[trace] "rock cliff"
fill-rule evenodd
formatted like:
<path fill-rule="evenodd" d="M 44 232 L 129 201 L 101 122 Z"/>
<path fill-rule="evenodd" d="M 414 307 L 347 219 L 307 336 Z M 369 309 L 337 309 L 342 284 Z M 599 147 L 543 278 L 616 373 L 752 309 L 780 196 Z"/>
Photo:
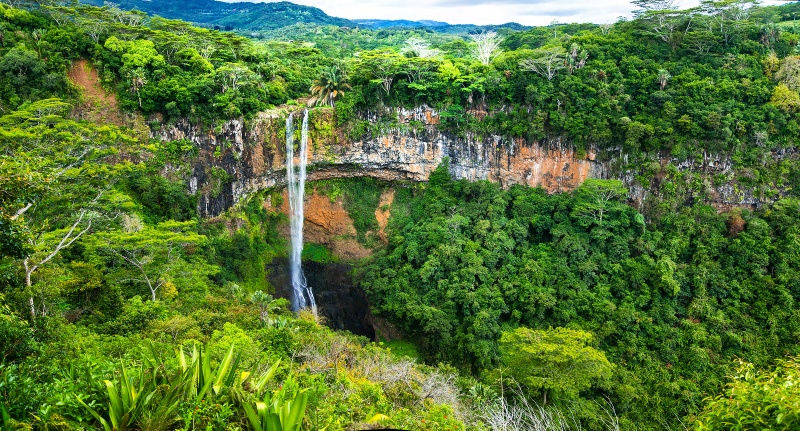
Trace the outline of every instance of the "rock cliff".
<path fill-rule="evenodd" d="M 430 108 L 420 107 L 412 110 L 398 110 L 392 127 L 357 140 L 347 140 L 342 132 L 333 128 L 332 112 L 327 109 L 314 109 L 310 129 L 309 160 L 309 181 L 340 177 L 367 176 L 388 181 L 406 180 L 425 181 L 445 158 L 449 158 L 451 174 L 458 179 L 495 181 L 507 186 L 522 184 L 542 187 L 552 192 L 568 191 L 578 186 L 588 178 L 609 178 L 608 164 L 597 160 L 595 151 L 578 158 L 574 149 L 559 141 L 544 143 L 511 140 L 495 136 L 484 138 L 468 135 L 460 137 L 438 130 L 438 112 Z M 251 193 L 284 184 L 285 178 L 285 121 L 287 111 L 275 111 L 261 113 L 250 125 L 234 119 L 211 132 L 184 120 L 154 132 L 154 137 L 164 140 L 190 139 L 199 149 L 199 158 L 193 165 L 188 185 L 191 192 L 200 194 L 199 209 L 202 216 L 216 216 Z M 224 169 L 226 176 L 215 175 L 214 167 Z"/>
<path fill-rule="evenodd" d="M 557 140 L 534 142 L 497 136 L 454 135 L 438 128 L 439 114 L 434 108 L 422 107 L 365 114 L 363 120 L 372 126 L 360 139 L 348 139 L 343 131 L 335 128 L 332 109 L 314 109 L 311 114 L 309 156 L 309 181 L 341 177 L 368 176 L 387 181 L 410 180 L 424 182 L 445 158 L 449 158 L 452 177 L 459 179 L 496 181 L 506 187 L 517 184 L 542 187 L 551 192 L 570 191 L 589 178 L 612 178 L 622 180 L 630 190 L 630 199 L 639 206 L 652 196 L 664 195 L 666 183 L 674 183 L 689 203 L 698 200 L 723 208 L 738 206 L 757 207 L 780 196 L 784 190 L 774 189 L 766 198 L 763 189 L 741 186 L 735 179 L 731 156 L 707 153 L 703 157 L 686 160 L 666 155 L 637 155 L 634 161 L 618 150 L 591 150 L 579 155 L 568 143 Z M 237 120 L 230 121 L 210 131 L 184 120 L 153 131 L 153 137 L 165 140 L 189 139 L 199 150 L 199 156 L 193 164 L 187 183 L 190 193 L 199 194 L 199 211 L 203 217 L 212 217 L 220 214 L 251 193 L 282 185 L 285 180 L 285 120 L 290 110 L 284 108 L 262 113 L 249 123 Z M 772 162 L 795 158 L 797 153 L 773 152 Z M 301 108 L 294 108 L 299 116 Z"/>

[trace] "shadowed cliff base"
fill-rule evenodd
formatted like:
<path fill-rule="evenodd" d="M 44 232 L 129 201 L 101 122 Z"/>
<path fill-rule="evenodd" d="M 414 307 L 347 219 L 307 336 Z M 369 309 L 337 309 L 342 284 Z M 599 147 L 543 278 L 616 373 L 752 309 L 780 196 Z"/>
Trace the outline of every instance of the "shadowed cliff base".
<path fill-rule="evenodd" d="M 352 265 L 337 263 L 319 263 L 311 261 L 303 261 L 303 266 L 308 285 L 312 287 L 317 301 L 319 315 L 323 318 L 326 325 L 333 329 L 349 331 L 357 335 L 365 336 L 371 340 L 375 339 L 375 330 L 372 325 L 372 317 L 367 299 L 362 290 L 355 285 L 351 272 Z M 275 287 L 275 296 L 290 299 L 292 290 L 290 282 L 288 260 L 284 258 L 278 258 L 266 266 L 267 277 L 271 285 Z"/>

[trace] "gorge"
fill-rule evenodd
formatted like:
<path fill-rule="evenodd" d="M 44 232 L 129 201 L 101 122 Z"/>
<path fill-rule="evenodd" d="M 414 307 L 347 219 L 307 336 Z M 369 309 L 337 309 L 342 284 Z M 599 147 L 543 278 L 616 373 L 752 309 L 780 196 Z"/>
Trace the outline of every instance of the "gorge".
<path fill-rule="evenodd" d="M 800 3 L 760 6 L 749 0 L 703 0 L 701 7 L 679 10 L 672 1 L 635 0 L 631 18 L 610 24 L 560 23 L 528 28 L 513 25 L 370 29 L 329 19 L 283 1 L 255 27 L 240 26 L 265 7 L 208 2 L 144 2 L 142 7 L 172 14 L 211 9 L 213 24 L 253 30 L 227 32 L 128 9 L 142 2 L 89 6 L 82 2 L 0 2 L 0 429 L 264 430 L 293 410 L 287 429 L 341 431 L 382 428 L 462 431 L 731 429 L 794 429 L 800 426 L 800 386 L 785 385 L 800 377 L 800 28 L 795 19 Z M 659 35 L 665 19 L 673 33 Z"/>

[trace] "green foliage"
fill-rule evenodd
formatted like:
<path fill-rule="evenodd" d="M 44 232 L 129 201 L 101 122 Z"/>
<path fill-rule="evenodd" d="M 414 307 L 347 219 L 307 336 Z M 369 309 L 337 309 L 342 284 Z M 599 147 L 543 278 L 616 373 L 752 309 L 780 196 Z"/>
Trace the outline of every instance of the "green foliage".
<path fill-rule="evenodd" d="M 11 310 L 5 302 L 3 296 L 0 295 L 0 363 L 3 364 L 20 360 L 34 352 L 35 344 L 33 338 L 33 332 L 28 323 L 15 314 Z"/>
<path fill-rule="evenodd" d="M 724 394 L 705 400 L 705 406 L 702 412 L 695 417 L 694 425 L 696 430 L 703 431 L 741 429 L 741 430 L 758 429 L 790 430 L 800 426 L 800 410 L 797 405 L 800 401 L 800 391 L 796 383 L 800 375 L 800 367 L 795 359 L 781 361 L 775 369 L 764 371 L 757 371 L 753 364 L 741 362 L 732 379 L 726 386 Z"/>
<path fill-rule="evenodd" d="M 275 299 L 270 295 L 260 290 L 252 293 L 249 298 L 250 302 L 259 308 L 259 317 L 262 324 L 266 324 L 271 323 L 270 316 L 269 318 L 270 312 L 276 311 L 286 306 L 285 299 Z"/>
<path fill-rule="evenodd" d="M 278 227 L 281 217 L 278 213 L 266 210 L 263 204 L 263 196 L 252 196 L 243 206 L 242 211 L 233 216 L 237 223 L 245 222 L 243 228 L 231 233 L 221 230 L 222 225 L 217 223 L 209 223 L 202 227 L 209 237 L 213 252 L 209 259 L 221 267 L 221 271 L 218 275 L 218 283 L 223 284 L 230 282 L 236 282 L 247 292 L 252 292 L 258 290 L 271 291 L 271 287 L 263 275 L 264 268 L 276 256 L 285 253 L 285 243 L 278 233 Z"/>
<path fill-rule="evenodd" d="M 704 394 L 719 393 L 738 356 L 762 368 L 798 348 L 798 200 L 782 198 L 769 208 L 726 215 L 704 205 L 711 181 L 791 196 L 800 188 L 800 171 L 793 160 L 775 160 L 774 154 L 790 154 L 797 141 L 800 30 L 787 24 L 798 5 L 743 10 L 744 2 L 706 2 L 696 11 L 652 11 L 643 0 L 639 18 L 609 26 L 572 24 L 504 32 L 503 53 L 486 65 L 472 59 L 467 37 L 419 30 L 370 30 L 299 25 L 258 35 L 297 42 L 258 41 L 110 6 L 40 4 L 30 12 L 0 4 L 0 272 L 6 305 L 0 311 L 0 388 L 5 424 L 38 429 L 138 428 L 233 429 L 279 420 L 282 427 L 310 429 L 354 429 L 369 421 L 404 428 L 463 428 L 464 414 L 447 368 L 423 368 L 389 357 L 385 351 L 286 315 L 262 274 L 266 264 L 285 249 L 277 230 L 278 220 L 257 197 L 215 220 L 197 222 L 197 198 L 186 193 L 187 166 L 198 150 L 190 142 L 139 143 L 128 130 L 74 120 L 70 113 L 77 97 L 65 74 L 72 60 L 89 58 L 124 110 L 155 118 L 154 127 L 180 119 L 207 129 L 231 118 L 250 118 L 271 105 L 306 96 L 312 86 L 337 109 L 324 111 L 350 139 L 396 130 L 423 131 L 420 123 L 400 124 L 389 108 L 433 106 L 445 134 L 573 144 L 578 155 L 623 151 L 617 170 L 631 171 L 641 185 L 659 188 L 641 214 L 625 204 L 627 192 L 618 181 L 590 180 L 570 194 L 548 196 L 543 190 L 451 181 L 446 164 L 431 175 L 429 183 L 397 189 L 386 246 L 360 272 L 375 310 L 395 321 L 417 346 L 402 350 L 431 363 L 448 362 L 466 373 L 486 371 L 484 385 L 495 384 L 498 366 L 531 394 L 570 404 L 587 429 L 598 428 L 603 418 L 597 403 L 609 398 L 629 428 L 661 429 L 664 422 L 697 415 Z M 775 386 L 792 379 L 793 361 L 774 373 L 745 373 L 698 415 L 698 426 L 729 427 L 728 420 L 765 421 L 758 413 L 786 409 L 779 423 L 751 427 L 792 427 L 791 398 L 776 398 Z M 373 180 L 339 180 L 317 185 L 334 200 L 341 196 L 362 242 L 370 244 L 383 185 Z M 710 178 L 677 168 L 678 164 L 704 165 L 717 153 L 731 157 L 733 168 Z M 225 169 L 207 169 L 213 196 L 231 181 Z M 292 376 L 283 389 L 235 370 L 252 366 L 251 376 Z M 182 361 L 169 353 L 195 341 L 211 343 Z M 334 260 L 328 251 L 310 244 L 304 257 L 325 262 Z M 422 39 L 436 56 L 402 48 L 412 37 Z M 315 116 L 315 132 L 326 138 L 340 135 Z M 151 2 L 141 6 L 182 14 L 169 2 Z M 556 73 L 535 73 L 552 52 Z M 262 28 L 278 25 L 261 17 L 251 24 Z M 288 8 L 286 14 L 305 11 L 314 22 L 316 10 Z M 213 16 L 219 25 L 241 25 L 228 18 Z M 477 388 L 468 398 L 491 399 Z M 273 3 L 246 9 L 273 10 Z"/>
<path fill-rule="evenodd" d="M 431 175 L 430 182 L 396 194 L 388 231 L 389 244 L 359 273 L 372 305 L 418 342 L 421 357 L 428 362 L 446 361 L 469 371 L 488 370 L 487 379 L 497 385 L 500 366 L 517 352 L 517 367 L 526 371 L 513 376 L 534 395 L 541 395 L 546 381 L 531 366 L 542 370 L 577 367 L 579 357 L 566 352 L 593 351 L 596 367 L 583 372 L 584 381 L 554 384 L 548 398 L 577 400 L 581 420 L 599 420 L 591 400 L 607 393 L 621 418 L 644 428 L 658 427 L 659 417 L 683 417 L 697 411 L 702 394 L 717 391 L 736 356 L 761 365 L 798 349 L 794 336 L 798 290 L 792 280 L 797 217 L 789 216 L 798 203 L 788 198 L 759 213 L 739 212 L 740 223 L 705 206 L 679 207 L 646 225 L 644 217 L 622 202 L 625 197 L 617 181 L 590 181 L 570 194 L 548 195 L 542 190 L 518 187 L 505 190 L 486 182 L 451 181 L 445 164 Z M 592 334 L 591 343 L 576 335 L 542 343 L 560 354 L 541 355 L 546 366 L 525 356 L 525 342 L 503 345 L 503 337 L 522 325 L 534 333 L 560 327 L 569 334 Z M 566 358 L 562 365 L 546 361 Z M 504 377 L 515 371 L 502 368 Z M 568 379 L 569 371 L 557 375 Z"/>
<path fill-rule="evenodd" d="M 620 181 L 612 180 L 587 179 L 575 192 L 576 202 L 571 215 L 579 220 L 579 223 L 588 225 L 593 223 L 599 225 L 603 224 L 606 213 L 615 209 L 618 211 L 625 209 L 620 203 L 620 199 L 627 195 L 627 189 Z"/>
<path fill-rule="evenodd" d="M 235 29 L 250 30 L 265 30 L 279 28 L 292 23 L 311 23 L 325 25 L 332 25 L 355 26 L 352 22 L 345 19 L 328 16 L 318 8 L 294 4 L 271 4 L 267 3 L 237 6 L 232 14 L 231 7 L 222 2 L 208 1 L 196 1 L 179 5 L 166 1 L 159 1 L 123 0 L 117 3 L 123 10 L 137 9 L 156 15 L 198 23 L 206 27 L 223 28 L 227 30 Z M 86 3 L 99 5 L 105 4 L 98 0 L 91 0 Z"/>
<path fill-rule="evenodd" d="M 387 185 L 371 178 L 361 177 L 349 179 L 335 179 L 313 184 L 320 192 L 327 195 L 334 201 L 340 194 L 343 198 L 344 206 L 352 220 L 357 233 L 357 239 L 363 243 L 369 243 L 368 232 L 376 233 L 379 226 L 376 219 L 375 212 L 379 205 L 381 195 Z"/>
<path fill-rule="evenodd" d="M 308 402 L 308 394 L 292 388 L 293 382 L 289 381 L 284 384 L 286 388 L 282 388 L 274 395 L 267 395 L 262 402 L 255 403 L 255 409 L 249 404 L 245 404 L 244 407 L 251 425 L 255 431 L 299 431 L 301 426 Z"/>
<path fill-rule="evenodd" d="M 12 258 L 20 258 L 31 252 L 28 234 L 30 234 L 27 226 L 17 213 L 29 202 L 33 200 L 41 189 L 39 183 L 41 179 L 38 172 L 30 170 L 22 172 L 16 162 L 6 157 L 1 157 L 0 162 L 0 207 L 0 254 Z"/>
<path fill-rule="evenodd" d="M 107 322 L 98 329 L 103 332 L 110 334 L 128 335 L 144 331 L 153 322 L 165 317 L 167 313 L 166 307 L 162 304 L 158 302 L 148 301 L 143 301 L 141 296 L 132 296 L 123 306 L 122 311 L 116 318 Z"/>
<path fill-rule="evenodd" d="M 237 369 L 241 358 L 241 354 L 234 355 L 236 346 L 232 343 L 229 349 L 216 368 L 211 367 L 211 354 L 196 345 L 193 346 L 190 361 L 186 356 L 181 346 L 178 356 L 178 362 L 181 372 L 187 374 L 187 384 L 186 395 L 194 400 L 195 404 L 200 402 L 208 396 L 209 399 L 220 396 L 223 390 L 230 390 L 238 380 L 239 385 L 248 375 L 239 375 Z M 270 379 L 277 365 L 276 363 L 262 379 L 266 382 Z M 260 386 L 256 383 L 256 387 L 263 386 L 263 382 Z"/>
<path fill-rule="evenodd" d="M 409 341 L 397 340 L 383 342 L 387 349 L 388 349 L 394 354 L 401 357 L 403 356 L 417 360 L 419 357 L 419 353 L 417 348 L 415 344 Z"/>
<path fill-rule="evenodd" d="M 51 97 L 77 99 L 77 90 L 69 84 L 65 73 L 71 61 L 81 58 L 90 59 L 100 73 L 104 86 L 116 90 L 118 104 L 125 110 L 137 111 L 169 120 L 188 117 L 212 127 L 219 120 L 253 116 L 256 112 L 306 94 L 313 80 L 330 61 L 314 50 L 289 48 L 290 52 L 303 52 L 301 61 L 283 56 L 285 47 L 267 48 L 235 35 L 191 26 L 185 22 L 169 20 L 109 6 L 97 7 L 78 4 L 69 6 L 47 5 L 31 14 L 13 9 L 0 18 L 3 30 L 0 43 L 0 107 L 6 112 L 28 101 Z M 298 7 L 290 16 L 305 18 L 309 12 L 324 16 L 317 8 Z M 279 7 L 275 14 L 289 13 L 285 7 Z M 208 9 L 201 14 L 193 13 L 191 17 L 206 16 Z M 274 9 L 270 6 L 259 6 L 255 9 Z M 151 3 L 142 3 L 141 7 L 150 8 Z"/>
<path fill-rule="evenodd" d="M 610 381 L 613 367 L 606 358 L 605 354 L 592 347 L 592 335 L 587 332 L 562 328 L 543 330 L 532 330 L 523 326 L 512 331 L 504 332 L 500 339 L 500 368 L 505 375 L 513 379 L 533 394 L 543 394 L 545 404 L 548 400 L 547 393 L 551 394 L 551 399 L 563 401 L 577 397 L 579 393 L 599 383 Z"/>
<path fill-rule="evenodd" d="M 781 84 L 774 88 L 770 102 L 779 109 L 787 113 L 793 113 L 800 110 L 800 96 L 797 92 L 790 89 L 785 85 Z"/>
<path fill-rule="evenodd" d="M 338 257 L 335 255 L 323 245 L 310 243 L 305 243 L 302 253 L 302 259 L 320 263 L 332 263 L 338 261 Z"/>
<path fill-rule="evenodd" d="M 84 256 L 93 260 L 106 263 L 111 278 L 122 283 L 131 283 L 133 288 L 143 287 L 142 293 L 148 293 L 153 302 L 160 298 L 173 299 L 180 293 L 190 298 L 194 295 L 204 296 L 207 291 L 210 277 L 218 273 L 218 268 L 208 263 L 201 255 L 200 249 L 207 245 L 207 237 L 196 233 L 196 222 L 186 222 L 166 221 L 155 226 L 123 225 L 121 230 L 109 231 L 93 235 L 89 243 L 92 253 Z"/>
<path fill-rule="evenodd" d="M 314 81 L 310 89 L 312 96 L 308 103 L 327 104 L 334 108 L 336 98 L 344 95 L 346 91 L 351 89 L 350 85 L 346 83 L 346 77 L 339 64 L 335 64 L 324 71 L 321 77 Z"/>
<path fill-rule="evenodd" d="M 129 372 L 123 364 L 120 371 L 120 378 L 118 383 L 107 380 L 104 381 L 108 396 L 108 420 L 92 408 L 86 405 L 87 410 L 99 421 L 105 431 L 133 429 L 135 424 L 140 420 L 140 416 L 144 416 L 148 410 L 164 410 L 165 415 L 169 416 L 177 407 L 177 400 L 178 388 L 174 386 L 170 388 L 166 399 L 158 399 L 154 398 L 158 389 L 145 386 L 144 379 L 144 374 L 142 370 Z M 157 403 L 164 403 L 164 405 L 157 405 Z M 170 426 L 169 422 L 163 425 Z"/>
<path fill-rule="evenodd" d="M 65 429 L 106 429 L 104 424 L 117 429 L 183 429 L 190 430 L 250 428 L 247 407 L 257 415 L 259 403 L 265 405 L 268 421 L 275 414 L 283 429 L 313 429 L 343 429 L 355 427 L 380 413 L 386 417 L 384 424 L 408 428 L 413 423 L 436 421 L 463 430 L 452 409 L 441 406 L 440 391 L 455 389 L 431 370 L 395 359 L 376 345 L 363 346 L 364 340 L 331 331 L 290 317 L 281 317 L 282 324 L 244 331 L 227 322 L 224 336 L 215 336 L 202 347 L 196 343 L 189 347 L 161 337 L 148 340 L 148 332 L 139 332 L 127 337 L 98 336 L 90 330 L 65 323 L 58 328 L 63 337 L 58 345 L 46 345 L 37 354 L 14 364 L 0 364 L 0 392 L 11 423 L 36 428 L 58 423 Z M 282 338 L 289 341 L 290 350 L 261 349 L 259 339 L 272 344 Z M 242 310 L 226 303 L 225 320 L 236 320 Z M 409 387 L 391 377 L 396 370 L 404 370 Z M 386 379 L 374 373 L 376 365 L 390 374 Z M 292 363 L 300 348 L 304 363 Z M 231 337 L 237 338 L 236 344 L 229 343 Z"/>
<path fill-rule="evenodd" d="M 235 355 L 233 344 L 215 369 L 211 364 L 210 355 L 194 345 L 191 357 L 187 359 L 182 347 L 178 354 L 177 371 L 163 363 L 154 350 L 151 356 L 143 359 L 152 370 L 148 373 L 142 367 L 137 371 L 121 366 L 119 384 L 105 379 L 109 405 L 105 416 L 79 399 L 78 400 L 100 423 L 105 430 L 145 429 L 156 430 L 168 428 L 178 421 L 177 413 L 181 403 L 200 405 L 221 399 L 231 399 L 235 391 L 244 397 L 243 386 L 251 377 L 251 373 L 237 371 L 241 355 Z M 274 363 L 266 373 L 252 378 L 251 388 L 260 393 L 276 371 L 278 363 Z M 190 414 L 202 415 L 196 410 Z M 191 424 L 196 422 L 192 420 L 187 421 Z"/>

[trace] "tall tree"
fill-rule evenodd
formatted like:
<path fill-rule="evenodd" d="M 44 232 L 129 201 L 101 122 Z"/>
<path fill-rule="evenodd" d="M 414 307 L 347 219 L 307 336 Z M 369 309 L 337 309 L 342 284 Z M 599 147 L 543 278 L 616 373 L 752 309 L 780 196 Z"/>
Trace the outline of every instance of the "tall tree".
<path fill-rule="evenodd" d="M 112 169 L 100 163 L 105 157 L 132 143 L 133 139 L 112 126 L 101 126 L 65 119 L 64 116 L 71 106 L 57 99 L 48 99 L 35 102 L 0 118 L 0 163 L 4 169 L 19 173 L 16 181 L 23 187 L 14 193 L 6 193 L 8 205 L 3 209 L 10 226 L 28 233 L 28 246 L 24 253 L 18 254 L 24 274 L 26 288 L 30 290 L 33 285 L 33 274 L 90 230 L 94 221 L 100 216 L 98 205 L 114 174 Z M 31 294 L 29 302 L 32 316 L 38 315 Z M 28 186 L 34 180 L 37 186 Z"/>
<path fill-rule="evenodd" d="M 501 363 L 505 376 L 512 378 L 531 393 L 540 395 L 545 405 L 548 401 L 548 394 L 560 395 L 566 398 L 576 397 L 580 392 L 610 379 L 614 367 L 607 359 L 604 353 L 592 347 L 593 336 L 587 332 L 563 328 L 544 330 L 537 330 L 521 327 L 511 331 L 504 332 L 500 340 Z"/>
<path fill-rule="evenodd" d="M 324 70 L 322 76 L 318 78 L 310 88 L 312 96 L 308 103 L 311 104 L 327 104 L 334 108 L 336 98 L 342 96 L 346 90 L 350 90 L 351 88 L 342 69 L 337 63 Z"/>
<path fill-rule="evenodd" d="M 378 84 L 385 93 L 389 95 L 396 76 L 400 73 L 404 65 L 408 61 L 405 57 L 393 52 L 378 51 L 360 52 L 355 65 L 356 70 L 359 75 L 373 77 L 370 82 Z"/>
<path fill-rule="evenodd" d="M 97 253 L 110 253 L 114 277 L 118 282 L 142 285 L 146 287 L 152 301 L 157 301 L 161 295 L 174 296 L 183 288 L 202 288 L 193 284 L 206 284 L 208 277 L 218 272 L 218 268 L 193 257 L 206 243 L 207 239 L 204 235 L 196 234 L 196 222 L 183 222 L 167 221 L 154 226 L 135 226 L 131 228 L 98 233 L 88 240 Z M 165 287 L 174 291 L 164 292 Z"/>
<path fill-rule="evenodd" d="M 545 48 L 536 51 L 537 56 L 533 58 L 525 59 L 519 62 L 521 70 L 532 71 L 541 75 L 550 81 L 557 75 L 558 71 L 565 68 L 565 58 L 566 52 L 564 48 L 560 47 Z"/>
<path fill-rule="evenodd" d="M 701 0 L 701 10 L 711 17 L 715 25 L 715 29 L 722 37 L 725 45 L 729 45 L 734 37 L 740 32 L 748 21 L 753 7 L 761 2 L 757 0 Z"/>
<path fill-rule="evenodd" d="M 470 50 L 473 56 L 483 64 L 488 65 L 494 57 L 498 55 L 500 51 L 500 46 L 502 42 L 502 38 L 494 31 L 488 31 L 470 35 L 473 44 Z"/>
<path fill-rule="evenodd" d="M 611 209 L 620 205 L 619 199 L 627 195 L 627 189 L 620 181 L 614 180 L 588 179 L 574 192 L 578 199 L 573 211 L 573 215 L 590 220 L 598 224 L 603 224 L 604 217 Z"/>
<path fill-rule="evenodd" d="M 435 57 L 441 54 L 440 50 L 431 48 L 429 43 L 423 39 L 418 37 L 412 37 L 406 40 L 400 52 L 408 56 L 413 56 L 423 58 L 430 58 Z"/>

